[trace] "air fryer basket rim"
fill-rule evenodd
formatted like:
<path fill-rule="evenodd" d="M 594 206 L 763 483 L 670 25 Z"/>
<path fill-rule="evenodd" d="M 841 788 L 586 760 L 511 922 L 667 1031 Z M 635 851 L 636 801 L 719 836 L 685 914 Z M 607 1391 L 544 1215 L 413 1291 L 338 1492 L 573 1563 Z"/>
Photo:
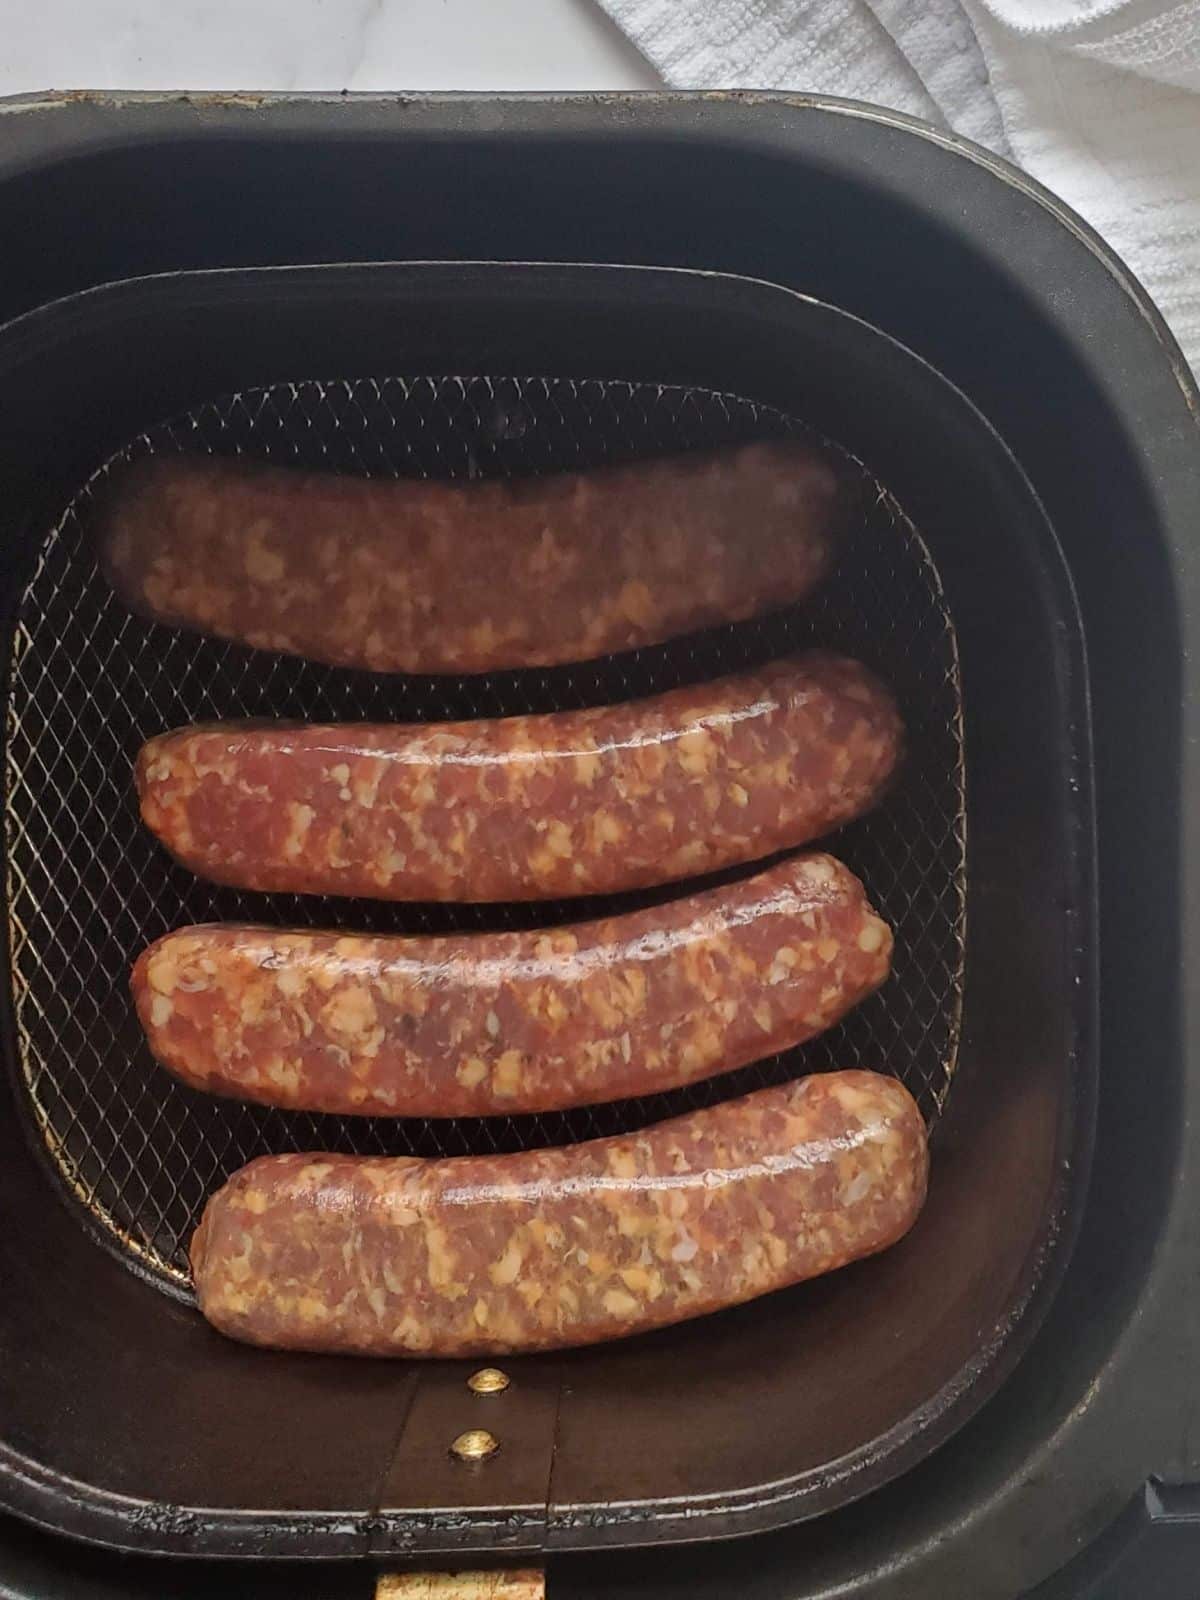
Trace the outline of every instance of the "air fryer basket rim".
<path fill-rule="evenodd" d="M 1200 588 L 1192 533 L 1198 518 L 1195 468 L 1200 397 L 1182 356 L 1153 305 L 1113 252 L 1058 199 L 986 151 L 899 114 L 809 96 L 703 93 L 633 96 L 497 97 L 53 96 L 25 97 L 0 106 L 12 120 L 0 145 L 0 214 L 21 215 L 20 180 L 62 171 L 67 158 L 120 149 L 135 167 L 164 140 L 253 152 L 258 145 L 388 139 L 423 150 L 431 139 L 453 142 L 470 160 L 482 141 L 507 148 L 593 136 L 628 154 L 651 138 L 673 140 L 696 156 L 733 147 L 748 159 L 768 150 L 800 180 L 817 162 L 847 183 L 903 197 L 925 234 L 936 221 L 961 257 L 960 238 L 1019 287 L 1034 325 L 1061 338 L 1043 359 L 1075 401 L 1095 395 L 1121 431 L 1094 463 L 1096 479 L 1109 488 L 1136 463 L 1164 553 L 1162 623 L 1189 638 Z M 1145 1208 L 1133 1197 L 1140 1269 L 1079 1362 L 1074 1297 L 1104 1291 L 1093 1248 L 1078 1254 L 1048 1327 L 1006 1391 L 1006 1404 L 988 1408 L 954 1444 L 861 1507 L 757 1543 L 756 1571 L 741 1575 L 747 1594 L 858 1593 L 866 1581 L 873 1596 L 913 1597 L 954 1590 L 969 1559 L 976 1593 L 1007 1596 L 1044 1575 L 1100 1528 L 1146 1472 L 1194 1473 L 1199 1465 L 1179 1412 L 1193 1398 L 1188 1273 L 1196 1249 L 1194 1135 L 1178 1139 L 1195 1093 L 1195 1051 L 1187 1050 L 1187 1077 L 1153 1116 L 1156 1198 Z M 1039 437 L 1045 409 L 1023 403 L 1022 340 L 983 362 L 965 314 L 943 301 L 936 325 L 913 319 L 913 306 L 859 282 L 855 304 L 868 306 L 963 383 L 1032 463 L 1036 484 L 1060 506 L 1072 466 L 1049 460 Z M 636 1566 L 592 1556 L 574 1575 L 590 1596 L 618 1585 L 672 1599 L 730 1565 L 719 1545 L 708 1560 L 683 1550 Z M 1173 1073 L 1182 999 L 1191 1044 L 1195 960 L 1181 963 L 1189 987 L 1179 995 L 1173 882 L 1169 874 L 1155 931 L 1167 960 L 1154 1052 Z M 1155 812 L 1168 862 L 1174 857 L 1181 821 L 1191 862 L 1200 830 L 1194 807 L 1179 813 L 1173 760 L 1164 763 L 1171 802 Z M 711 229 L 707 198 L 677 258 L 701 266 L 738 257 L 738 246 Z M 68 252 L 73 286 L 115 275 L 106 256 L 80 231 Z M 1192 684 L 1183 684 L 1185 794 L 1194 792 L 1197 723 Z M 777 232 L 771 273 L 785 283 L 807 281 L 809 267 Z M 162 266 L 193 265 L 170 218 L 162 226 Z M 1187 954 L 1194 949 L 1195 872 L 1179 880 Z M 36 274 L 0 290 L 7 311 L 35 302 Z M 1070 1373 L 1068 1387 L 1047 1391 L 1037 1372 L 1048 1351 Z M 146 268 L 136 242 L 121 255 L 119 276 Z M 997 309 L 998 326 L 1019 332 L 1018 312 L 1008 302 Z M 1032 1473 L 1054 1484 L 1054 1495 L 1028 1493 Z M 1105 1138 L 1106 1158 L 1123 1154 L 1124 1133 Z M 252 247 L 270 261 L 268 221 Z M 64 229 L 75 227 L 76 212 L 56 214 L 47 212 Z M 1102 1215 L 1120 1225 L 1120 1195 Z M 37 245 L 37 230 L 9 236 Z M 1129 1096 L 1124 1115 L 1141 1115 Z M 1179 753 L 1169 731 L 1164 750 Z"/>
<path fill-rule="evenodd" d="M 590 1544 L 608 1528 L 619 1539 L 705 1537 L 714 1510 L 725 1531 L 750 1531 L 796 1514 L 807 1501 L 811 1509 L 876 1485 L 959 1423 L 1005 1373 L 1045 1307 L 1082 1204 L 1088 1142 L 1087 1092 L 1075 1107 L 1068 1087 L 1059 1102 L 1061 1119 L 1071 1127 L 1058 1180 L 1045 1201 L 1044 1243 L 1028 1260 L 1005 1308 L 1003 1330 L 971 1356 L 942 1392 L 932 1396 L 907 1419 L 849 1454 L 846 1461 L 771 1488 L 763 1481 L 743 1493 L 730 1489 L 708 1497 L 689 1494 L 674 1515 L 668 1502 L 581 1506 L 564 1503 L 547 1531 L 561 1545 Z M 597 316 L 637 299 L 631 276 L 657 317 L 673 306 L 681 314 L 711 306 L 718 281 L 712 275 L 639 271 L 634 276 L 612 267 L 551 267 L 539 273 L 503 266 L 457 265 L 449 267 L 332 267 L 234 275 L 197 274 L 140 285 L 118 285 L 81 308 L 61 304 L 13 325 L 14 342 L 27 362 L 44 355 L 35 336 L 38 323 L 47 330 L 47 347 L 79 317 L 101 313 L 107 337 L 120 331 L 122 308 L 141 319 L 160 301 L 165 315 L 186 309 L 197 318 L 208 302 L 225 317 L 241 298 L 260 306 L 286 278 L 290 304 L 306 305 L 305 288 L 365 300 L 371 283 L 412 310 L 426 285 L 431 296 L 447 293 L 446 283 L 458 284 L 468 308 L 473 288 L 484 294 L 489 313 L 527 297 L 545 315 L 539 295 L 553 305 L 553 289 L 583 288 Z M 825 327 L 831 340 L 853 326 L 863 347 L 852 345 L 860 365 L 867 350 L 881 393 L 887 371 L 888 392 L 937 394 L 945 421 L 959 411 L 1020 489 L 1038 525 L 1037 542 L 1053 568 L 1053 537 L 1029 490 L 1001 443 L 965 399 L 896 342 L 810 298 L 802 306 L 795 329 Z M 766 324 L 784 326 L 784 311 L 799 302 L 792 293 L 727 277 L 721 285 L 728 311 L 743 297 Z M 222 1544 L 221 1516 L 202 1512 L 206 1532 L 201 1545 Z M 1080 738 L 1086 739 L 1086 711 L 1081 702 L 1069 712 Z M 287 1539 L 283 1524 L 272 1518 L 259 1524 L 268 1536 Z M 139 1519 L 137 1544 L 154 1539 L 151 1516 Z M 1086 758 L 1075 771 L 1086 813 Z M 1068 903 L 1088 904 L 1088 889 L 1067 889 Z M 1058 1006 L 1067 1025 L 1069 986 Z M 1082 665 L 1068 676 L 1080 692 Z M 1069 607 L 1069 584 L 1056 604 Z M 1086 1052 L 1089 1027 L 1080 1024 Z M 1088 996 L 1093 986 L 1086 982 L 1078 993 Z M 706 1514 L 704 1500 L 716 1502 Z"/>

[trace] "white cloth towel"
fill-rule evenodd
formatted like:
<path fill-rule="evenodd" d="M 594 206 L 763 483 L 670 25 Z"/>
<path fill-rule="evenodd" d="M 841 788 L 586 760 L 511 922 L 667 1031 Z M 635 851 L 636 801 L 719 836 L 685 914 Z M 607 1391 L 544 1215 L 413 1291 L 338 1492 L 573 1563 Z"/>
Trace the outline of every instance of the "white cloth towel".
<path fill-rule="evenodd" d="M 694 88 L 768 88 L 830 93 L 871 101 L 948 126 L 1011 159 L 1065 199 L 1113 245 L 1153 295 L 1196 370 L 1200 372 L 1200 0 L 600 0 L 609 13 L 671 85 Z"/>

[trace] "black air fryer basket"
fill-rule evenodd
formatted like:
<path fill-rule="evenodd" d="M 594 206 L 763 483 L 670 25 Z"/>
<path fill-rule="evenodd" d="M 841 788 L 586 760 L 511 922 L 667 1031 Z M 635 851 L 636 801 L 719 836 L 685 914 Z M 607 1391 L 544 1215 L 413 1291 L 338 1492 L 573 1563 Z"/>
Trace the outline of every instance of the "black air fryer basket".
<path fill-rule="evenodd" d="M 1185 789 L 1191 690 L 1184 669 L 1200 470 L 1193 387 L 1151 307 L 1076 220 L 980 153 L 862 108 L 754 96 L 571 100 L 28 101 L 0 116 L 0 534 L 3 538 L 7 1116 L 0 1127 L 0 1504 L 49 1533 L 13 1532 L 15 1592 L 142 1592 L 275 1591 L 278 1564 L 320 1560 L 328 1593 L 365 1593 L 379 1567 L 546 1564 L 552 1594 L 1015 1595 L 1069 1560 L 1155 1477 L 1155 1502 L 1186 1514 L 1191 1449 L 1195 1239 L 1189 1183 Z M 578 915 L 578 909 L 345 906 L 214 889 L 169 863 L 137 823 L 130 763 L 150 733 L 211 716 L 431 719 L 599 704 L 701 678 L 811 641 L 860 655 L 896 686 L 911 736 L 903 777 L 880 811 L 832 840 L 897 930 L 894 978 L 840 1027 L 804 1049 L 679 1094 L 550 1117 L 447 1123 L 305 1117 L 205 1100 L 154 1067 L 132 1013 L 125 976 L 137 950 L 171 926 L 215 917 L 403 929 L 515 925 Z M 841 1065 L 895 1071 L 916 1093 L 933 1131 L 931 1199 L 913 1234 L 884 1256 L 730 1313 L 600 1349 L 512 1359 L 503 1395 L 474 1395 L 468 1363 L 367 1363 L 251 1351 L 219 1339 L 191 1307 L 184 1249 L 206 1195 L 254 1153 L 293 1148 L 445 1155 L 593 1138 L 809 1070 Z M 861 484 L 862 517 L 821 597 L 789 613 L 585 666 L 478 678 L 387 678 L 328 669 L 158 627 L 129 615 L 94 569 L 92 509 L 113 465 L 150 453 L 212 450 L 376 475 L 527 474 L 757 437 L 813 433 L 833 443 Z M 492 1429 L 501 1451 L 473 1467 L 449 1456 L 450 1441 L 472 1425 Z M 132 1553 L 84 1555 L 63 1534 Z"/>

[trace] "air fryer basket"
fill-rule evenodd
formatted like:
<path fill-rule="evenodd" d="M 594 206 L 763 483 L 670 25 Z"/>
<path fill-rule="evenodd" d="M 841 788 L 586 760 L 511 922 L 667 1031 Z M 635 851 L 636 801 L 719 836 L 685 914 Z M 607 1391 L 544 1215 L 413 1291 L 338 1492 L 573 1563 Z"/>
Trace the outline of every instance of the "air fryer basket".
<path fill-rule="evenodd" d="M 1077 621 L 1052 532 L 1015 463 L 962 397 L 908 353 L 852 318 L 765 285 L 664 270 L 420 266 L 203 274 L 114 286 L 33 314 L 4 336 L 0 383 L 32 396 L 4 460 L 22 593 L 11 641 L 6 750 L 6 869 L 12 988 L 7 1044 L 20 1118 L 27 1294 L 9 1298 L 3 1338 L 25 1354 L 4 1406 L 0 1499 L 50 1524 L 132 1547 L 267 1554 L 645 1543 L 778 1525 L 860 1494 L 926 1453 L 994 1389 L 1035 1327 L 1060 1271 L 1086 1181 L 1092 989 L 1087 723 Z M 771 655 L 809 638 L 860 652 L 896 682 L 913 733 L 909 767 L 893 799 L 837 842 L 898 928 L 898 969 L 891 985 L 816 1047 L 689 1093 L 564 1117 L 457 1126 L 304 1118 L 209 1102 L 170 1082 L 147 1058 L 125 995 L 124 970 L 142 942 L 183 921 L 217 915 L 329 921 L 328 905 L 213 891 L 170 865 L 136 826 L 128 765 L 146 734 L 200 716 L 262 713 L 352 717 L 471 715 L 612 700 Z M 487 1413 L 505 1448 L 475 1474 L 447 1461 L 446 1445 L 478 1412 L 457 1364 L 373 1364 L 258 1354 L 225 1344 L 159 1288 L 185 1292 L 182 1247 L 207 1190 L 259 1149 L 323 1146 L 432 1153 L 590 1136 L 811 1066 L 863 1063 L 904 1075 L 937 1125 L 931 1203 L 913 1235 L 888 1256 L 730 1314 L 620 1346 L 512 1362 L 513 1386 Z M 127 615 L 93 571 L 86 535 L 90 493 L 116 454 L 180 448 L 244 449 L 355 470 L 530 470 L 814 427 L 866 465 L 863 525 L 821 602 L 796 614 L 581 668 L 471 680 L 393 680 L 339 673 L 158 629 Z M 339 906 L 344 925 L 445 927 L 453 911 Z M 563 906 L 482 913 L 490 920 L 571 915 Z M 71 1429 L 53 1388 L 74 1373 Z"/>

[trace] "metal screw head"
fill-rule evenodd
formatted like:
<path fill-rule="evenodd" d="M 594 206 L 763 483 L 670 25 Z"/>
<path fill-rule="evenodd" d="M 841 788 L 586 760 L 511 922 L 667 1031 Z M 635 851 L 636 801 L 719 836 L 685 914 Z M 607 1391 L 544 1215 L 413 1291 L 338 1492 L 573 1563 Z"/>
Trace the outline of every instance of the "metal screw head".
<path fill-rule="evenodd" d="M 450 1446 L 450 1453 L 459 1460 L 469 1462 L 485 1460 L 494 1455 L 500 1448 L 499 1442 L 493 1434 L 483 1429 L 473 1429 L 460 1434 Z"/>
<path fill-rule="evenodd" d="M 485 1367 L 472 1374 L 467 1380 L 467 1387 L 476 1395 L 489 1395 L 501 1393 L 509 1387 L 511 1380 L 507 1374 L 495 1367 Z"/>

